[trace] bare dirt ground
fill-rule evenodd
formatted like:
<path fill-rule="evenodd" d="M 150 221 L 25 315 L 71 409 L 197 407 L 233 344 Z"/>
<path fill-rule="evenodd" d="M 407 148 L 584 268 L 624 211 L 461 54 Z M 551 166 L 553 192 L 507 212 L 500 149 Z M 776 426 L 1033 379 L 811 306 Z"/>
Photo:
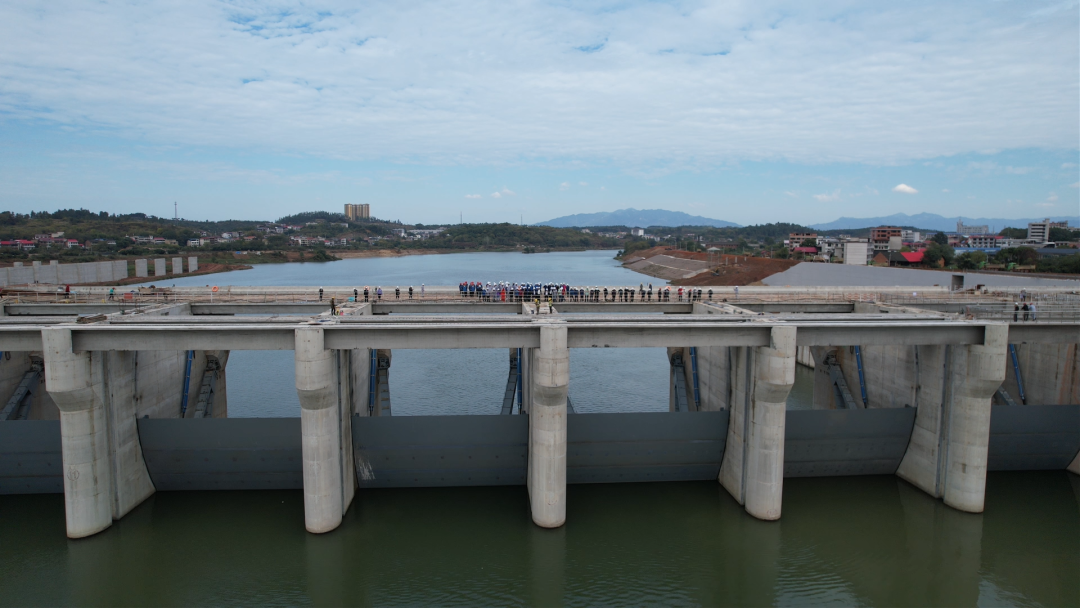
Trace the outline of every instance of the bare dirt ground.
<path fill-rule="evenodd" d="M 672 285 L 738 285 L 743 286 L 758 283 L 767 277 L 795 266 L 797 261 L 729 255 L 725 254 L 720 256 L 719 265 L 711 270 L 704 271 L 687 278 L 671 278 Z M 679 251 L 665 247 L 656 247 L 633 253 L 624 260 L 624 265 L 645 274 L 662 278 L 669 272 L 662 267 L 655 267 L 656 274 L 649 272 L 651 266 L 640 262 L 659 256 L 706 262 L 707 254 L 703 252 L 693 252 Z"/>

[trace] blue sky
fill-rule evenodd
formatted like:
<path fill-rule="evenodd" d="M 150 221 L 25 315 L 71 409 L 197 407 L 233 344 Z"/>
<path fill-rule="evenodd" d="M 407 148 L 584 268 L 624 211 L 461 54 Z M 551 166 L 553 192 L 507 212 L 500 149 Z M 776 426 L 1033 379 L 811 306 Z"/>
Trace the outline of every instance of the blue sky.
<path fill-rule="evenodd" d="M 411 222 L 540 221 L 562 215 L 630 207 L 672 209 L 746 224 L 776 221 L 814 223 L 850 216 L 929 212 L 950 216 L 1021 217 L 1080 214 L 1080 11 L 1076 1 L 863 3 L 832 0 L 817 2 L 417 2 L 413 3 L 263 2 L 15 2 L 0 4 L 0 208 L 22 212 L 72 207 L 171 216 L 174 200 L 188 219 L 271 218 L 302 210 L 339 209 L 343 203 L 370 202 L 374 216 Z"/>

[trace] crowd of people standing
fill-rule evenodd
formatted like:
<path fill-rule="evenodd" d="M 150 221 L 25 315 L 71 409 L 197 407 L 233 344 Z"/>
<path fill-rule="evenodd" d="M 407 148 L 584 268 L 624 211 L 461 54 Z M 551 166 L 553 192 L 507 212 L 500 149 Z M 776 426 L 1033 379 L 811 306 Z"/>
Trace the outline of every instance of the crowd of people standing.
<path fill-rule="evenodd" d="M 554 302 L 687 302 L 713 298 L 713 291 L 677 286 L 663 286 L 656 290 L 650 282 L 647 286 L 643 283 L 636 289 L 631 286 L 623 287 L 601 286 L 576 286 L 565 283 L 492 282 L 464 281 L 458 285 L 460 297 L 464 299 L 474 299 L 487 302 L 530 302 L 538 299 Z"/>

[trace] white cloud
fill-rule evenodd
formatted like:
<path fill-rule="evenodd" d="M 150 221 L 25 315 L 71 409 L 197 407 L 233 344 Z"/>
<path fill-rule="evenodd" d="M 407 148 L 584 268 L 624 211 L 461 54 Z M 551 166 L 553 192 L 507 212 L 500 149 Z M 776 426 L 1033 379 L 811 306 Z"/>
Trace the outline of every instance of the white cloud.
<path fill-rule="evenodd" d="M 1047 208 L 1055 207 L 1056 205 L 1053 203 L 1036 203 L 1035 205 L 1036 207 Z"/>
<path fill-rule="evenodd" d="M 481 198 L 481 195 L 477 194 L 469 194 L 464 196 L 467 199 L 477 199 Z"/>
<path fill-rule="evenodd" d="M 1070 184 L 1070 187 L 1075 188 L 1080 188 L 1080 181 Z"/>
<path fill-rule="evenodd" d="M 887 163 L 941 157 L 981 150 L 1032 148 L 1075 149 L 1079 124 L 1076 20 L 1030 10 L 1036 3 L 865 3 L 854 0 L 808 3 L 775 0 L 722 4 L 626 2 L 600 6 L 570 3 L 421 0 L 407 9 L 395 3 L 355 3 L 338 0 L 250 2 L 116 3 L 54 2 L 0 2 L 0 113 L 6 121 L 39 121 L 87 133 L 109 132 L 154 144 L 205 146 L 344 159 L 382 159 L 468 164 L 493 164 L 540 159 L 614 160 L 626 167 L 709 165 L 743 159 Z"/>
<path fill-rule="evenodd" d="M 504 187 L 502 190 L 494 192 L 491 195 L 492 198 L 500 198 L 504 196 L 514 196 L 516 193 Z"/>
<path fill-rule="evenodd" d="M 560 185 L 560 191 L 564 191 L 570 188 L 571 186 L 569 182 L 562 182 Z"/>
<path fill-rule="evenodd" d="M 1052 202 L 1057 201 L 1059 197 L 1058 196 L 1055 192 L 1051 192 L 1046 200 Z"/>
<path fill-rule="evenodd" d="M 944 193 L 948 193 L 952 191 L 949 189 L 942 189 L 943 194 Z"/>
<path fill-rule="evenodd" d="M 813 195 L 814 199 L 820 202 L 834 202 L 840 200 L 840 190 L 836 190 L 832 193 L 826 193 Z"/>
<path fill-rule="evenodd" d="M 581 182 L 579 182 L 579 186 L 588 186 L 588 183 L 583 181 Z"/>
<path fill-rule="evenodd" d="M 798 194 L 792 191 L 785 191 L 784 194 L 790 197 L 794 198 L 798 198 Z"/>
<path fill-rule="evenodd" d="M 912 187 L 902 183 L 892 188 L 893 192 L 908 194 L 917 194 L 918 190 Z"/>

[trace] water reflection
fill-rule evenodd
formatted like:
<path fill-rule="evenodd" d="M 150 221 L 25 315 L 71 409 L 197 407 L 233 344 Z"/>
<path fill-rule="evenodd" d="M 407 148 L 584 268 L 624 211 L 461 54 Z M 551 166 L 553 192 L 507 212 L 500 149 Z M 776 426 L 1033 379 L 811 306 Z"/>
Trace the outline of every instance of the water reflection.
<path fill-rule="evenodd" d="M 159 493 L 101 535 L 77 541 L 65 540 L 62 496 L 0 496 L 0 569 L 20 573 L 0 584 L 0 605 L 104 604 L 373 605 L 542 605 L 651 604 L 678 605 L 1076 605 L 1080 596 L 1080 509 L 1069 473 L 991 473 L 985 515 L 960 514 L 892 476 L 786 480 L 783 520 L 765 523 L 751 518 L 714 482 L 570 486 L 568 494 L 568 524 L 560 530 L 542 530 L 531 523 L 525 489 L 520 487 L 383 490 L 362 491 L 338 531 L 316 537 L 304 532 L 302 495 L 298 492 L 205 492 Z"/>

